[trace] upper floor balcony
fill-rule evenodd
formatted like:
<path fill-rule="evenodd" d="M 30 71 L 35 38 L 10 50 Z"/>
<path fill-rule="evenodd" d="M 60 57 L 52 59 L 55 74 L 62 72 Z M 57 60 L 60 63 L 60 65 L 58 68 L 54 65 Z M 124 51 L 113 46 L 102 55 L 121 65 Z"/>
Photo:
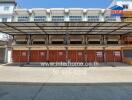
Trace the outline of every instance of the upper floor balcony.
<path fill-rule="evenodd" d="M 36 8 L 32 9 L 16 9 L 15 12 L 13 19 L 14 22 L 78 22 L 82 21 L 93 22 L 102 22 L 106 21 L 111 22 L 121 22 L 120 17 L 111 17 L 111 14 L 110 16 L 109 11 L 102 9 L 91 9 L 93 8 L 89 9 L 75 8 L 63 9 L 65 8 L 51 8 L 53 9 L 38 8 L 34 9 Z"/>

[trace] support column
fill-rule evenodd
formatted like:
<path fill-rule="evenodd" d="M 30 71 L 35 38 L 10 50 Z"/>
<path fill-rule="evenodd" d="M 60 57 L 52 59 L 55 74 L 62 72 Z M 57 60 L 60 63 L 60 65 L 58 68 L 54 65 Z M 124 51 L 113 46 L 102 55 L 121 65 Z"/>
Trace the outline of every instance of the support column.
<path fill-rule="evenodd" d="M 68 47 L 66 47 L 66 62 L 68 62 Z"/>
<path fill-rule="evenodd" d="M 28 64 L 30 64 L 31 52 L 31 47 L 29 47 L 28 50 Z"/>
<path fill-rule="evenodd" d="M 107 62 L 106 59 L 106 51 L 104 46 L 103 49 L 103 59 L 105 63 Z"/>
<path fill-rule="evenodd" d="M 7 46 L 3 49 L 5 49 L 4 56 L 4 63 L 10 63 L 11 56 L 10 59 L 8 59 L 9 57 L 8 46 Z"/>
<path fill-rule="evenodd" d="M 85 46 L 84 56 L 85 60 L 84 58 L 85 62 L 87 62 L 87 46 Z"/>
<path fill-rule="evenodd" d="M 49 43 L 50 38 L 49 40 L 49 34 L 47 34 L 46 37 L 46 45 L 49 45 L 50 41 Z"/>
<path fill-rule="evenodd" d="M 84 35 L 84 39 L 83 37 L 84 40 L 83 41 L 84 45 L 87 45 L 87 35 Z"/>
<path fill-rule="evenodd" d="M 108 37 L 104 36 L 104 45 L 107 45 Z"/>
<path fill-rule="evenodd" d="M 102 35 L 102 45 L 106 45 L 106 40 L 104 35 Z"/>
<path fill-rule="evenodd" d="M 119 38 L 118 44 L 122 45 L 122 36 L 120 34 L 120 40 Z"/>
<path fill-rule="evenodd" d="M 121 46 L 121 60 L 124 64 L 124 57 L 123 48 Z"/>
<path fill-rule="evenodd" d="M 120 35 L 120 44 L 123 45 L 124 45 L 124 42 L 123 35 Z"/>
<path fill-rule="evenodd" d="M 69 40 L 69 33 L 70 32 L 66 31 L 65 43 L 66 49 L 66 62 L 68 62 L 69 61 L 68 56 L 68 52 Z M 67 23 L 67 27 L 68 29 L 68 25 Z"/>
<path fill-rule="evenodd" d="M 113 50 L 113 51 L 114 60 L 113 58 L 114 62 L 115 64 L 115 50 Z"/>
<path fill-rule="evenodd" d="M 49 47 L 47 45 L 47 51 L 46 60 L 49 64 Z"/>
<path fill-rule="evenodd" d="M 31 47 L 28 47 L 28 63 L 30 63 L 31 53 Z M 32 45 L 31 44 L 31 35 L 32 34 L 28 35 L 28 46 Z"/>

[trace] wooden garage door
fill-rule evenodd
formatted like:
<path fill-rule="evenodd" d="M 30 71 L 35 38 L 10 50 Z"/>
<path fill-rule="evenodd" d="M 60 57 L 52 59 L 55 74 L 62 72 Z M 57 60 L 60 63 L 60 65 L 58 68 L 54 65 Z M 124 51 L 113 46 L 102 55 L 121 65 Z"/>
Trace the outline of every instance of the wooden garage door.
<path fill-rule="evenodd" d="M 104 58 L 103 53 L 104 55 L 103 51 L 99 50 L 88 50 L 87 53 L 87 61 L 90 62 L 103 62 L 104 61 L 103 58 Z"/>
<path fill-rule="evenodd" d="M 114 51 L 110 50 L 105 52 L 106 57 L 106 61 L 109 62 L 121 62 L 122 58 L 121 60 L 121 51 Z"/>
<path fill-rule="evenodd" d="M 12 52 L 12 56 L 13 62 L 27 62 L 28 60 L 28 51 L 26 50 L 13 50 Z"/>
<path fill-rule="evenodd" d="M 68 53 L 68 60 L 72 62 L 84 62 L 85 61 L 84 52 L 83 50 L 69 50 Z"/>
<path fill-rule="evenodd" d="M 49 53 L 49 62 L 65 62 L 66 60 L 66 51 L 64 50 L 50 50 Z"/>

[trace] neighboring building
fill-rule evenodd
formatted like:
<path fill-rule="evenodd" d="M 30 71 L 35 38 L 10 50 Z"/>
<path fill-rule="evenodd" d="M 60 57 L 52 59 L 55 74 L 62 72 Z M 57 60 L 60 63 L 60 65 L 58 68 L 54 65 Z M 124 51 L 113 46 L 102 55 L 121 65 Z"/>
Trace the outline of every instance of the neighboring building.
<path fill-rule="evenodd" d="M 5 63 L 6 57 L 6 49 L 5 45 L 7 45 L 7 44 L 5 41 L 1 41 L 0 39 L 0 63 Z"/>
<path fill-rule="evenodd" d="M 16 0 L 0 0 L 0 22 L 12 22 L 14 10 L 16 6 Z M 10 43 L 11 39 L 11 35 L 10 37 L 9 35 L 4 33 L 0 33 L 0 42 L 1 40 L 0 44 L 1 42 L 0 51 L 0 62 L 11 62 L 11 52 L 10 48 L 7 48 L 7 44 L 8 45 L 12 44 Z"/>
<path fill-rule="evenodd" d="M 13 17 L 13 13 L 16 5 L 16 1 L 14 0 L 0 0 L 0 22 L 12 22 Z M 0 34 L 0 40 L 6 41 L 7 40 L 9 36 L 7 34 L 1 33 Z"/>
<path fill-rule="evenodd" d="M 13 40 L 12 47 L 13 51 L 12 56 L 12 61 L 15 62 L 73 62 L 121 62 L 125 61 L 132 50 L 131 43 L 132 45 L 132 38 L 131 34 L 132 30 L 128 29 L 130 25 L 124 22 L 131 22 L 132 6 L 132 1 L 126 0 L 128 1 L 118 0 L 114 1 L 110 7 L 106 9 L 96 8 L 90 8 L 86 9 L 80 8 L 66 8 L 68 9 L 60 8 L 53 8 L 49 9 L 43 8 L 39 8 L 27 9 L 17 8 L 15 0 L 7 0 L 8 2 L 1 3 L 1 7 L 0 20 L 6 26 L 7 30 L 1 30 L 10 34 L 13 36 Z M 7 14 L 5 11 L 3 10 L 7 10 Z M 129 55 L 130 59 L 132 56 Z"/>

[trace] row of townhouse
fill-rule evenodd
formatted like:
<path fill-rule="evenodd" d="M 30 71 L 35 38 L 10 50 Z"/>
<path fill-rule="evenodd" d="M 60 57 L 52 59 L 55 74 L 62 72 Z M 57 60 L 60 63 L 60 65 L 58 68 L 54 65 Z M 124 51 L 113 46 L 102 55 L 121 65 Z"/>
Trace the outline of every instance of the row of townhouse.
<path fill-rule="evenodd" d="M 80 33 L 76 33 L 72 32 L 67 36 L 66 35 L 61 33 L 57 35 L 57 31 L 54 31 L 53 34 L 43 34 L 39 33 L 33 34 L 32 33 L 28 34 L 23 33 L 19 34 L 14 34 L 12 43 L 11 48 L 7 48 L 8 62 L 12 61 L 17 63 L 26 62 L 63 62 L 67 61 L 76 62 L 123 62 L 124 58 L 123 57 L 124 54 L 131 56 L 131 52 L 132 36 L 128 35 L 111 34 L 97 34 L 99 33 L 92 35 L 91 34 L 85 35 Z M 36 23 L 37 22 L 77 22 L 77 23 L 82 22 L 88 22 L 92 23 L 97 22 L 110 22 L 117 22 L 132 21 L 131 14 L 132 6 L 132 2 L 128 1 L 118 0 L 111 6 L 110 7 L 106 9 L 96 8 L 89 8 L 85 9 L 81 8 L 53 8 L 49 9 L 43 8 L 38 8 L 26 9 L 20 8 L 16 6 L 16 1 L 14 0 L 7 0 L 3 2 L 3 0 L 0 0 L 0 22 L 4 23 L 7 27 L 6 22 L 10 22 L 15 25 L 15 24 L 11 22 L 20 22 L 21 25 L 25 25 L 22 23 L 27 23 L 32 22 Z M 117 5 L 123 8 L 123 16 L 111 16 L 111 11 L 112 13 L 111 7 L 114 5 Z M 123 51 L 122 47 L 128 48 L 128 51 Z M 36 25 L 36 29 L 37 31 L 37 27 Z M 23 27 L 18 27 L 21 28 Z"/>

